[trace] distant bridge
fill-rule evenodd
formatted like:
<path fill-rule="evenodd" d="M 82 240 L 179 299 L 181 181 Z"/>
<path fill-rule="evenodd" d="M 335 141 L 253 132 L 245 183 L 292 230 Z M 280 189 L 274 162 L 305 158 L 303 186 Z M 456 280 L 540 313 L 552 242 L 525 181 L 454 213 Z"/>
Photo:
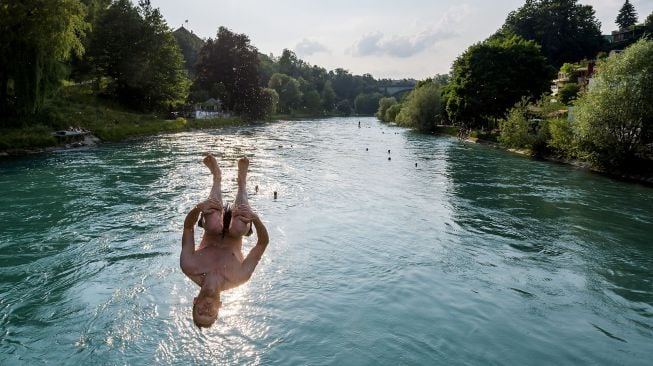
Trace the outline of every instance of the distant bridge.
<path fill-rule="evenodd" d="M 411 91 L 415 86 L 416 85 L 393 85 L 391 86 L 380 86 L 379 89 L 380 92 L 386 95 L 395 96 Z"/>

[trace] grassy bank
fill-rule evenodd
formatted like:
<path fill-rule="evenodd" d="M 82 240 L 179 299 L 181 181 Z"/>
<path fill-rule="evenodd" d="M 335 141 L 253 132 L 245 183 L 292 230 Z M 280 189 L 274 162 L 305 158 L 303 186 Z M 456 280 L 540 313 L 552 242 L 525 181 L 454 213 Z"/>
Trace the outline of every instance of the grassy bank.
<path fill-rule="evenodd" d="M 64 88 L 57 98 L 50 101 L 39 114 L 32 117 L 25 124 L 30 127 L 7 129 L 0 129 L 0 151 L 20 153 L 20 150 L 30 150 L 56 146 L 60 144 L 52 134 L 54 131 L 66 129 L 71 126 L 85 128 L 102 141 L 119 141 L 130 137 L 177 132 L 195 129 L 204 129 L 225 127 L 244 123 L 239 117 L 199 120 L 179 118 L 174 120 L 166 120 L 164 115 L 155 113 L 145 114 L 128 110 L 110 101 L 94 96 L 89 87 L 83 86 L 70 86 Z"/>

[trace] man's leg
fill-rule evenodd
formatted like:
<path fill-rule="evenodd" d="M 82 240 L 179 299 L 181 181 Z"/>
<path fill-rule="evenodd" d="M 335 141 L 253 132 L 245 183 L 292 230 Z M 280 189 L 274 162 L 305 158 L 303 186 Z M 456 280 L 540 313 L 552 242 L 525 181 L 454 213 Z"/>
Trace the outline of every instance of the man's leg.
<path fill-rule="evenodd" d="M 229 229 L 230 235 L 235 236 L 250 235 L 252 226 L 251 222 L 247 222 L 243 221 L 243 216 L 240 216 L 244 213 L 243 208 L 246 208 L 246 211 L 251 211 L 251 209 L 248 202 L 246 186 L 247 172 L 249 164 L 249 160 L 245 157 L 238 160 L 238 176 L 237 180 L 238 188 L 236 197 L 234 203 L 234 207 Z"/>
<path fill-rule="evenodd" d="M 249 164 L 249 162 L 246 156 L 238 160 L 238 173 L 237 182 L 238 188 L 237 193 L 234 204 L 237 206 L 240 205 L 244 205 L 249 206 L 247 195 L 246 184 L 247 173 Z"/>
<path fill-rule="evenodd" d="M 203 159 L 204 164 L 208 167 L 212 174 L 212 178 L 213 182 L 211 190 L 208 199 L 212 199 L 216 201 L 222 207 L 221 180 L 221 171 L 215 158 L 215 157 L 210 154 Z"/>

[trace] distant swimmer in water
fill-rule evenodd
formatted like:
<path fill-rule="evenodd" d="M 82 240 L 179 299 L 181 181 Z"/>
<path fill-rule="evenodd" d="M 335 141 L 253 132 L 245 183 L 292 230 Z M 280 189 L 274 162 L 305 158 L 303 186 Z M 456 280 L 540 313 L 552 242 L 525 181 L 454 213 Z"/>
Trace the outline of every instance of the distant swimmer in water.
<path fill-rule="evenodd" d="M 201 288 L 193 303 L 193 321 L 199 327 L 209 327 L 216 321 L 221 304 L 220 293 L 238 286 L 248 281 L 261 258 L 269 241 L 267 230 L 258 216 L 251 209 L 247 200 L 246 179 L 249 160 L 244 157 L 238 160 L 238 191 L 233 205 L 223 206 L 221 194 L 221 172 L 216 160 L 211 154 L 204 158 L 204 163 L 210 170 L 213 176 L 213 185 L 208 199 L 196 205 L 187 215 L 184 222 L 180 260 L 180 265 L 183 272 Z M 257 242 L 245 258 L 242 252 L 242 236 L 252 234 L 252 226 L 256 229 Z M 196 223 L 205 230 L 198 249 L 195 248 L 194 229 Z"/>

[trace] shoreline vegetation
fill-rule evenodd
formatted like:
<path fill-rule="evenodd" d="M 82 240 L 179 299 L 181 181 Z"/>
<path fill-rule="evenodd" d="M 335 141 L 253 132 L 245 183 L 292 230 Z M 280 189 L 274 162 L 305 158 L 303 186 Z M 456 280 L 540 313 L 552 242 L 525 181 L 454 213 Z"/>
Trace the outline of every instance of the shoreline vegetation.
<path fill-rule="evenodd" d="M 575 159 L 568 159 L 545 154 L 546 155 L 536 155 L 533 150 L 528 148 L 512 148 L 504 146 L 497 141 L 499 135 L 484 134 L 483 137 L 474 137 L 468 136 L 460 139 L 468 143 L 480 144 L 506 151 L 532 159 L 546 161 L 552 163 L 570 166 L 614 179 L 631 183 L 636 183 L 648 186 L 653 187 L 653 174 L 636 174 L 620 172 L 615 170 L 613 171 L 602 169 L 586 161 Z M 436 127 L 434 134 L 441 135 L 448 135 L 454 137 L 458 137 L 458 129 L 454 126 L 447 126 L 441 125 Z"/>
<path fill-rule="evenodd" d="M 201 129 L 218 128 L 250 123 L 238 117 L 229 117 L 199 120 L 182 118 L 166 119 L 159 113 L 144 113 L 127 109 L 116 104 L 93 95 L 88 87 L 68 86 L 37 115 L 30 117 L 29 126 L 20 128 L 0 128 L 0 157 L 17 156 L 52 151 L 86 145 L 91 145 L 101 142 L 117 142 L 136 137 Z M 55 131 L 64 131 L 72 128 L 88 130 L 91 134 L 80 144 L 61 142 L 55 135 Z"/>
<path fill-rule="evenodd" d="M 248 121 L 238 117 L 226 117 L 200 120 L 183 118 L 165 119 L 155 114 L 146 114 L 125 110 L 90 95 L 85 98 L 80 98 L 79 92 L 68 91 L 56 103 L 45 111 L 41 117 L 64 130 L 68 124 L 90 131 L 90 135 L 79 145 L 63 143 L 57 140 L 54 135 L 55 129 L 41 125 L 37 128 L 0 129 L 0 159 L 71 149 L 83 146 L 93 146 L 99 143 L 119 142 L 135 138 L 168 133 L 250 125 L 254 123 L 259 123 L 288 120 L 332 118 L 340 116 L 334 113 L 318 115 L 307 113 L 275 114 L 270 119 L 256 122 Z M 572 166 L 617 180 L 653 186 L 653 175 L 636 175 L 601 169 L 587 162 L 574 159 L 566 159 L 549 155 L 537 156 L 531 148 L 512 148 L 501 145 L 498 141 L 499 135 L 490 133 L 480 134 L 476 131 L 461 139 L 459 135 L 459 128 L 453 125 L 437 125 L 432 134 L 456 137 L 465 142 L 484 145 L 533 159 L 542 160 L 552 163 Z M 63 103 L 67 103 L 66 107 L 62 108 Z"/>
<path fill-rule="evenodd" d="M 592 6 L 579 4 L 577 0 L 528 1 L 508 15 L 503 25 L 487 39 L 470 46 L 453 61 L 450 72 L 419 80 L 376 79 L 370 74 L 355 75 L 342 68 L 331 70 L 304 61 L 288 48 L 279 56 L 262 54 L 247 37 L 220 25 L 214 38 L 202 39 L 183 26 L 173 31 L 149 0 L 139 1 L 137 5 L 128 0 L 54 0 L 44 5 L 34 0 L 28 0 L 0 7 L 0 24 L 16 24 L 0 33 L 0 141 L 0 157 L 95 144 L 100 141 L 118 141 L 140 136 L 249 124 L 263 121 L 375 115 L 379 120 L 427 133 L 437 132 L 498 147 L 535 158 L 571 164 L 624 179 L 653 183 L 653 68 L 653 13 L 640 23 L 627 1 L 617 17 L 618 30 L 609 37 L 603 36 Z M 210 119 L 188 119 L 190 115 L 235 116 Z M 541 35 L 566 33 L 567 37 L 551 39 Z"/>
<path fill-rule="evenodd" d="M 179 117 L 174 119 L 165 118 L 163 113 L 144 113 L 127 109 L 114 102 L 96 96 L 89 86 L 72 85 L 64 87 L 56 98 L 50 101 L 39 114 L 31 117 L 27 127 L 15 128 L 0 128 L 0 157 L 14 157 L 93 145 L 104 142 L 118 142 L 138 137 L 177 132 L 219 128 L 282 120 L 315 119 L 337 117 L 339 113 L 308 113 L 296 112 L 272 115 L 265 119 L 254 122 L 237 116 L 201 119 L 196 119 Z M 87 130 L 90 134 L 78 143 L 63 142 L 54 135 L 58 131 L 64 131 L 72 128 Z"/>

